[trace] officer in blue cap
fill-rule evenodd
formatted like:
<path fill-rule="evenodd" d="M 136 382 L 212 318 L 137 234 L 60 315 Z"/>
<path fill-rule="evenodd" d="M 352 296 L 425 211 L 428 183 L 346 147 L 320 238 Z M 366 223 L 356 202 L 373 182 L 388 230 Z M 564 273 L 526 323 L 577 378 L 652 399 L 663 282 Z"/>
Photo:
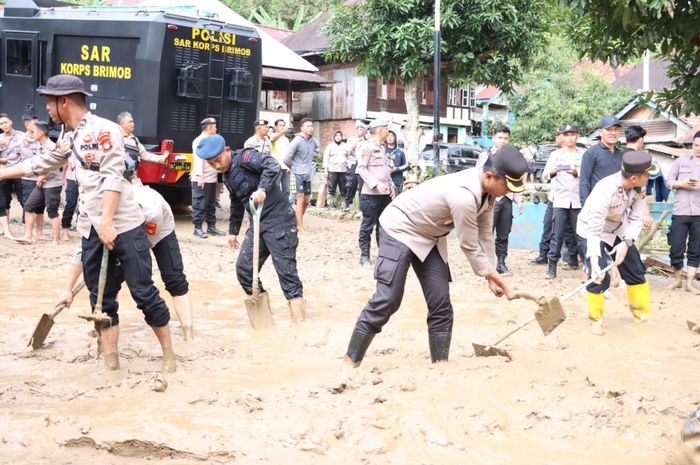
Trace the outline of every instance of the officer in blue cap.
<path fill-rule="evenodd" d="M 261 268 L 267 258 L 271 256 L 283 293 L 288 301 L 292 318 L 296 321 L 303 321 L 305 313 L 305 302 L 303 296 L 303 287 L 297 272 L 296 253 L 298 242 L 296 219 L 288 200 L 281 190 L 278 178 L 280 167 L 274 157 L 264 156 L 254 149 L 247 148 L 233 152 L 226 145 L 224 138 L 217 134 L 202 139 L 197 146 L 197 154 L 206 161 L 218 172 L 223 174 L 223 181 L 229 191 L 231 200 L 228 243 L 232 250 L 240 250 L 236 265 L 237 280 L 248 295 L 252 295 L 253 239 L 253 229 L 249 228 L 242 243 L 239 234 L 245 210 L 250 214 L 249 199 L 263 206 L 260 221 L 260 239 L 259 262 Z M 260 282 L 260 292 L 265 292 Z"/>

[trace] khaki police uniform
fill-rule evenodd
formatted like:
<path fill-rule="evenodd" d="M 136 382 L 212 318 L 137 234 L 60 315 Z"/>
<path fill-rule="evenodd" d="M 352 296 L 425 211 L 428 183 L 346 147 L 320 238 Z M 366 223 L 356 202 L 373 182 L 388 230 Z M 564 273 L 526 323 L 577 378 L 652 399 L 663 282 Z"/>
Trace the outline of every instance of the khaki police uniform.
<path fill-rule="evenodd" d="M 359 232 L 359 247 L 363 258 L 368 259 L 370 254 L 372 230 L 376 230 L 377 243 L 379 240 L 379 217 L 395 195 L 395 188 L 391 175 L 388 158 L 384 146 L 377 143 L 373 140 L 359 143 L 355 151 L 358 157 L 356 173 L 363 179 L 360 197 L 360 208 L 363 216 Z M 380 191 L 378 186 L 382 182 L 389 190 L 389 194 Z"/>
<path fill-rule="evenodd" d="M 323 159 L 322 166 L 328 173 L 328 193 L 330 198 L 334 197 L 338 189 L 343 200 L 346 196 L 346 185 L 345 178 L 348 167 L 348 147 L 344 142 L 336 143 L 334 139 L 325 149 Z"/>
<path fill-rule="evenodd" d="M 111 317 L 113 326 L 119 324 L 117 293 L 125 280 L 133 298 L 144 314 L 147 324 L 153 327 L 167 326 L 170 318 L 168 308 L 151 280 L 152 266 L 149 250 L 150 246 L 143 227 L 144 215 L 136 203 L 131 184 L 122 176 L 125 168 L 123 138 L 119 126 L 112 122 L 87 112 L 73 131 L 64 134 L 57 142 L 57 148 L 25 161 L 23 166 L 25 174 L 42 175 L 65 165 L 70 157 L 75 169 L 76 180 L 79 187 L 79 213 L 77 229 L 82 237 L 82 259 L 85 283 L 90 290 L 91 305 L 95 307 L 103 246 L 98 237 L 104 202 L 104 191 L 120 192 L 119 201 L 113 219 L 113 226 L 118 234 L 113 248 L 110 252 L 107 279 L 103 301 L 103 311 Z"/>
<path fill-rule="evenodd" d="M 63 184 L 64 167 L 53 171 L 48 174 L 40 187 L 36 185 L 26 200 L 24 210 L 31 213 L 42 214 L 45 208 L 49 219 L 57 218 L 60 201 L 60 195 Z M 51 140 L 47 139 L 43 144 L 36 141 L 34 143 L 36 156 L 41 156 L 51 150 L 55 150 L 55 145 Z"/>
<path fill-rule="evenodd" d="M 261 138 L 256 135 L 253 135 L 244 142 L 244 148 L 252 148 L 265 155 L 271 155 L 271 142 L 268 136 Z"/>
<path fill-rule="evenodd" d="M 9 168 L 18 164 L 23 160 L 33 156 L 32 147 L 26 143 L 26 134 L 20 131 L 13 130 L 11 135 L 0 133 L 0 158 L 6 159 L 6 164 L 0 165 L 3 168 Z M 22 179 L 10 179 L 0 181 L 0 196 L 3 196 L 0 200 L 0 217 L 6 216 L 5 210 L 9 209 L 11 205 L 12 192 L 23 207 L 25 198 Z"/>
<path fill-rule="evenodd" d="M 357 190 L 362 190 L 362 178 L 356 173 L 357 163 L 357 146 L 365 141 L 366 139 L 353 136 L 347 140 L 348 150 L 348 155 L 347 159 L 348 169 L 346 173 L 346 190 L 345 205 L 348 209 L 353 203 Z"/>

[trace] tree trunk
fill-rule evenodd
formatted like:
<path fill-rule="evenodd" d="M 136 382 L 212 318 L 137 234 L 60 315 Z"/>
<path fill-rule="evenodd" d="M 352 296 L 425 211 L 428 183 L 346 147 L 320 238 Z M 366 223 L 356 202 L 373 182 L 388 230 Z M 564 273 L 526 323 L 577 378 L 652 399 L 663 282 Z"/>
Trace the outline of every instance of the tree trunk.
<path fill-rule="evenodd" d="M 415 80 L 404 83 L 405 99 L 406 109 L 407 113 L 406 122 L 404 129 L 405 145 L 405 150 L 408 161 L 414 162 L 418 161 L 421 130 L 419 124 L 419 115 L 418 90 L 421 86 L 422 82 L 422 78 L 416 78 Z"/>

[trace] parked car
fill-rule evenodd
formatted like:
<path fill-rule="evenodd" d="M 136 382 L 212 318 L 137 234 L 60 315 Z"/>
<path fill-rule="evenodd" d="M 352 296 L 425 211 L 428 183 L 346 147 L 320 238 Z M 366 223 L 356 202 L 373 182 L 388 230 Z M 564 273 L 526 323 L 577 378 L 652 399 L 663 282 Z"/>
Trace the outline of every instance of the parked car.
<path fill-rule="evenodd" d="M 440 154 L 441 164 L 446 167 L 448 173 L 451 173 L 475 166 L 480 152 L 478 148 L 463 144 L 446 143 L 440 145 Z M 424 173 L 426 168 L 434 166 L 434 148 L 433 144 L 427 144 L 420 154 L 419 159 L 419 165 Z"/>

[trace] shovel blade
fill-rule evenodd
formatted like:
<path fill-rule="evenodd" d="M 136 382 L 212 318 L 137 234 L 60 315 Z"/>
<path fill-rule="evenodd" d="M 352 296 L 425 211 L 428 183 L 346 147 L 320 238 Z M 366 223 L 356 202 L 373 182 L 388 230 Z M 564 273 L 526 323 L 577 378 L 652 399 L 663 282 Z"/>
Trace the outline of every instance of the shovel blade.
<path fill-rule="evenodd" d="M 43 314 L 35 329 L 33 334 L 30 340 L 28 345 L 32 346 L 33 350 L 37 350 L 41 348 L 53 325 L 54 325 L 54 321 L 49 314 Z"/>
<path fill-rule="evenodd" d="M 245 299 L 245 306 L 252 327 L 256 330 L 260 330 L 268 328 L 275 325 L 269 302 L 269 298 L 266 292 L 262 292 L 255 296 L 251 296 Z"/>
<path fill-rule="evenodd" d="M 566 320 L 566 316 L 561 303 L 558 298 L 555 297 L 541 304 L 535 315 L 536 319 L 544 335 L 546 336 L 550 333 Z"/>
<path fill-rule="evenodd" d="M 688 320 L 686 322 L 689 330 L 694 331 L 700 332 L 697 328 L 698 328 L 698 323 Z"/>
<path fill-rule="evenodd" d="M 488 345 L 484 345 L 473 343 L 474 354 L 478 357 L 503 356 L 509 360 L 513 359 L 507 350 Z"/>

